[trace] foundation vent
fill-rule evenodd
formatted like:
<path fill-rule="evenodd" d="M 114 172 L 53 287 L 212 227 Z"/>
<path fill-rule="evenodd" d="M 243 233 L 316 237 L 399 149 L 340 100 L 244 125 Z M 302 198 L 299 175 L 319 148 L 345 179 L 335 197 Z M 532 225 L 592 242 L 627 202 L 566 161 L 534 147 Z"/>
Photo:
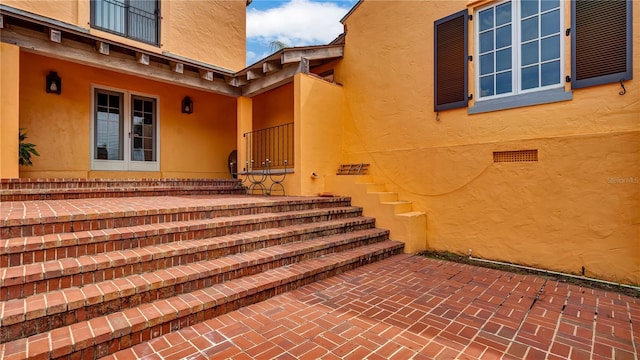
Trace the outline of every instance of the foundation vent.
<path fill-rule="evenodd" d="M 538 162 L 538 150 L 536 149 L 534 150 L 525 150 L 509 151 L 505 151 L 493 152 L 493 163 L 508 162 Z"/>

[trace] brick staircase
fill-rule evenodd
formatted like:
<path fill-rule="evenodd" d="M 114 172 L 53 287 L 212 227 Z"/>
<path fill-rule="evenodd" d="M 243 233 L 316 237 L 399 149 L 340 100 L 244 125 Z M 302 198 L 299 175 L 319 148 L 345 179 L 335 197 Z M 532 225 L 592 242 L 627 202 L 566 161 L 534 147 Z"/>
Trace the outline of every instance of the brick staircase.
<path fill-rule="evenodd" d="M 17 196 L 28 200 L 14 201 L 2 200 L 0 208 L 0 359 L 96 359 L 304 285 L 402 252 L 404 244 L 389 240 L 389 232 L 375 228 L 375 219 L 362 216 L 362 209 L 351 205 L 349 198 L 281 197 L 246 196 L 236 180 L 145 180 L 136 185 L 134 180 L 1 181 L 0 197 Z M 185 195 L 191 191 L 201 195 Z"/>
<path fill-rule="evenodd" d="M 0 201 L 52 200 L 59 199 L 95 198 L 116 197 L 129 197 L 171 195 L 208 195 L 245 193 L 246 191 L 238 180 L 232 179 L 0 179 Z"/>

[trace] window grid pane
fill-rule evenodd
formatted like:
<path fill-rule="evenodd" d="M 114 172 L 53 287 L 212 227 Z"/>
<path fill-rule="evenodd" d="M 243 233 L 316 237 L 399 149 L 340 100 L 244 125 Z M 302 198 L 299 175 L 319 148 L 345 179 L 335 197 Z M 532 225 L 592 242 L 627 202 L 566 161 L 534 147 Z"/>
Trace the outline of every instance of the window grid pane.
<path fill-rule="evenodd" d="M 133 128 L 132 137 L 132 152 L 131 156 L 133 161 L 156 161 L 156 157 L 155 134 L 156 130 L 155 111 L 155 100 L 146 98 L 136 97 L 133 100 L 133 111 L 132 124 Z"/>
<path fill-rule="evenodd" d="M 512 90 L 512 73 L 513 72 L 509 71 L 507 72 L 499 73 L 496 77 L 496 94 L 501 94 L 510 93 Z"/>
<path fill-rule="evenodd" d="M 508 1 L 482 9 L 477 13 L 479 20 L 476 35 L 477 45 L 477 86 L 478 98 L 482 100 L 493 97 L 532 91 L 547 87 L 557 87 L 562 85 L 563 70 L 561 65 L 563 50 L 561 1 L 557 0 L 524 0 L 516 2 Z"/>
<path fill-rule="evenodd" d="M 480 12 L 480 25 L 481 31 L 479 35 L 480 43 L 480 57 L 479 72 L 481 76 L 479 84 L 480 98 L 489 97 L 512 92 L 512 73 L 511 69 L 513 68 L 511 57 L 512 51 L 512 37 L 511 33 L 512 25 L 512 17 L 511 2 L 506 2 Z"/>
<path fill-rule="evenodd" d="M 560 84 L 560 71 L 559 67 L 560 55 L 560 5 L 558 1 L 529 0 L 523 3 L 521 10 L 521 37 L 522 41 L 520 58 L 521 62 L 521 90 L 529 90 L 547 86 Z"/>
<path fill-rule="evenodd" d="M 95 141 L 94 158 L 102 160 L 123 160 L 123 148 L 122 137 L 123 131 L 122 94 L 116 94 L 97 92 L 96 95 L 95 134 Z"/>

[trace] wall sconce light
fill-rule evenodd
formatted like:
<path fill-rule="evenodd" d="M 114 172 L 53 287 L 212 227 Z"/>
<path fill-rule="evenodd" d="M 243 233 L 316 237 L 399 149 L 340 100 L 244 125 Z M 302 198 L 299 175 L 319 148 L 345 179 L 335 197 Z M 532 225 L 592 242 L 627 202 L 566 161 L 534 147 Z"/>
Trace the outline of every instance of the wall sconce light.
<path fill-rule="evenodd" d="M 189 96 L 185 96 L 182 101 L 181 112 L 186 114 L 190 114 L 193 113 L 193 102 Z"/>
<path fill-rule="evenodd" d="M 60 95 L 62 86 L 61 83 L 61 79 L 55 71 L 50 71 L 48 75 L 46 77 L 46 92 L 49 93 L 54 93 Z"/>

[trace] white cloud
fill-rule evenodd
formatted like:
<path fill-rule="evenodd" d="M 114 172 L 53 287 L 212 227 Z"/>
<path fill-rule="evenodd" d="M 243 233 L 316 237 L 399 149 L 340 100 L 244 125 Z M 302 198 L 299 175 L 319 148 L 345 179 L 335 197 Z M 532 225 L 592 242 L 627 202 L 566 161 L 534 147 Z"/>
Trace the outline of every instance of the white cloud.
<path fill-rule="evenodd" d="M 348 11 L 350 7 L 340 7 L 337 3 L 327 2 L 315 2 L 308 0 L 291 0 L 277 7 L 265 10 L 249 9 L 247 16 L 247 37 L 249 41 L 257 41 L 263 44 L 268 44 L 275 40 L 280 41 L 290 46 L 297 46 L 326 44 L 344 31 L 340 20 Z"/>
<path fill-rule="evenodd" d="M 248 49 L 246 56 L 246 58 L 247 64 L 251 64 L 263 58 L 264 58 L 271 54 L 267 51 L 262 51 L 261 53 L 257 53 L 253 51 L 249 50 Z"/>
<path fill-rule="evenodd" d="M 246 59 L 247 63 L 249 63 L 253 62 L 256 58 L 256 53 L 252 51 L 247 51 L 246 54 Z"/>

